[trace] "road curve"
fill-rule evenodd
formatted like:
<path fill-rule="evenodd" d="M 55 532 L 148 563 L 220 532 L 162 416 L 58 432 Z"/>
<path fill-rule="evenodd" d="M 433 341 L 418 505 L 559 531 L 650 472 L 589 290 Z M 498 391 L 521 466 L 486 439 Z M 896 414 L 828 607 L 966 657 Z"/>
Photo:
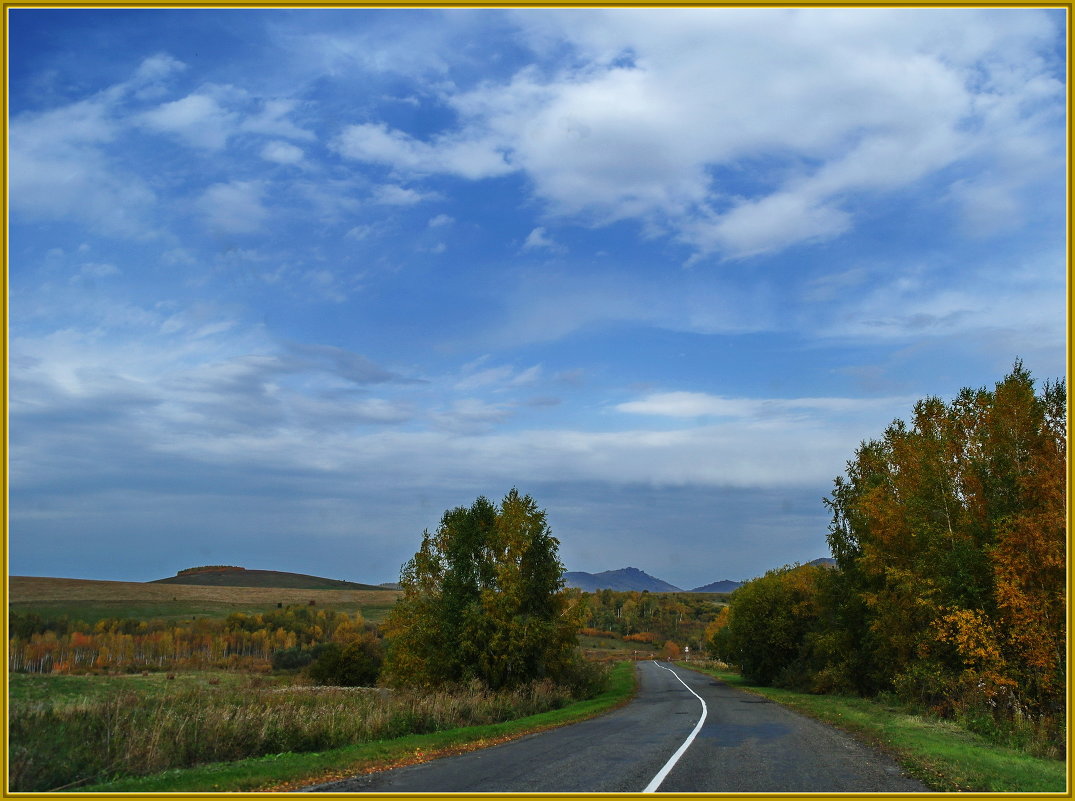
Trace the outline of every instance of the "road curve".
<path fill-rule="evenodd" d="M 610 793 L 638 793 L 648 788 L 694 731 L 695 737 L 656 787 L 656 792 L 822 792 L 889 793 L 929 792 L 929 788 L 904 774 L 896 763 L 839 731 L 759 697 L 737 690 L 708 676 L 665 664 L 638 662 L 640 685 L 638 694 L 628 705 L 598 718 L 520 738 L 506 744 L 420 764 L 305 788 L 304 792 L 449 793 L 599 792 Z M 703 724 L 698 728 L 703 699 L 708 710 Z"/>

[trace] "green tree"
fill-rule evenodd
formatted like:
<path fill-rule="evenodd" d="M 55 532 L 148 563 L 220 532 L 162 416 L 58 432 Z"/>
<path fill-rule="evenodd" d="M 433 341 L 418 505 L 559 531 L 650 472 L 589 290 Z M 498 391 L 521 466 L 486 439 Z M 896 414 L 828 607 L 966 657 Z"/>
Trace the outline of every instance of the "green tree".
<path fill-rule="evenodd" d="M 511 687 L 539 678 L 563 679 L 574 669 L 582 609 L 578 593 L 564 589 L 557 539 L 552 536 L 544 513 L 529 495 L 522 496 L 513 488 L 498 507 L 481 496 L 468 508 L 460 507 L 446 511 L 435 533 L 424 532 L 420 550 L 402 567 L 400 584 L 403 594 L 383 625 L 387 640 L 386 679 L 393 684 L 432 686 L 478 679 L 492 688 Z"/>
<path fill-rule="evenodd" d="M 814 565 L 777 568 L 739 587 L 732 595 L 726 618 L 716 626 L 708 648 L 722 660 L 738 666 L 746 679 L 762 684 L 794 684 L 802 672 L 809 634 L 815 630 L 820 614 L 819 604 L 820 584 L 827 569 Z"/>

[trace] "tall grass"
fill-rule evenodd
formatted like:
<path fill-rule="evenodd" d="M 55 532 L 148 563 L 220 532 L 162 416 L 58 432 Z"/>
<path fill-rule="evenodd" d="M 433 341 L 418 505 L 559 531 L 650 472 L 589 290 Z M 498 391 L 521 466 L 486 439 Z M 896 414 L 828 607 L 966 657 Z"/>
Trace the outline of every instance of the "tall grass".
<path fill-rule="evenodd" d="M 313 752 L 352 744 L 471 725 L 495 723 L 559 708 L 572 701 L 570 691 L 544 680 L 513 691 L 491 692 L 477 685 L 442 691 L 390 691 L 358 688 L 318 688 L 297 686 L 281 688 L 180 688 L 158 696 L 126 692 L 114 696 L 61 704 L 37 703 L 13 705 L 10 714 L 9 743 L 9 790 L 14 791 L 50 791 L 126 776 L 144 775 L 179 767 L 287 752 Z"/>

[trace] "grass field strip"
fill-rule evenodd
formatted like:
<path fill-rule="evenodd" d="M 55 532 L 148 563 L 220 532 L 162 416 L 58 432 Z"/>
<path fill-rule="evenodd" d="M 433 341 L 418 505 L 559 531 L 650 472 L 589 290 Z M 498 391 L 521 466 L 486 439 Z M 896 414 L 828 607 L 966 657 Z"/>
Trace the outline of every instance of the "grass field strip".
<path fill-rule="evenodd" d="M 654 661 L 655 665 L 672 673 L 687 690 L 698 699 L 702 706 L 702 713 L 693 730 L 677 750 L 650 782 L 642 792 L 647 793 L 654 793 L 690 746 L 701 729 L 706 719 L 708 711 L 705 701 L 687 685 L 673 669 L 661 665 Z"/>

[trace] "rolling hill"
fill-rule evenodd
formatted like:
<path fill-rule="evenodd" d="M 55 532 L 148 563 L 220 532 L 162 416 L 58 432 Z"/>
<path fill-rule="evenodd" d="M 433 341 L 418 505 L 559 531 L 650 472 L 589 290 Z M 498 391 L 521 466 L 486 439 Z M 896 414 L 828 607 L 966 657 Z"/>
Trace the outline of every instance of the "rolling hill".
<path fill-rule="evenodd" d="M 148 583 L 227 587 L 257 587 L 334 590 L 384 590 L 384 587 L 295 573 L 266 570 L 253 570 L 237 567 L 206 570 L 194 572 L 183 572 L 176 576 L 156 580 Z"/>
<path fill-rule="evenodd" d="M 606 571 L 595 574 L 583 572 L 566 572 L 563 577 L 567 586 L 577 588 L 587 592 L 592 592 L 602 589 L 608 589 L 620 591 L 683 592 L 680 588 L 663 581 L 633 567 L 629 567 L 618 570 Z"/>
<path fill-rule="evenodd" d="M 699 593 L 729 593 L 740 587 L 744 582 L 733 581 L 729 580 L 722 580 L 692 589 L 690 592 Z"/>

